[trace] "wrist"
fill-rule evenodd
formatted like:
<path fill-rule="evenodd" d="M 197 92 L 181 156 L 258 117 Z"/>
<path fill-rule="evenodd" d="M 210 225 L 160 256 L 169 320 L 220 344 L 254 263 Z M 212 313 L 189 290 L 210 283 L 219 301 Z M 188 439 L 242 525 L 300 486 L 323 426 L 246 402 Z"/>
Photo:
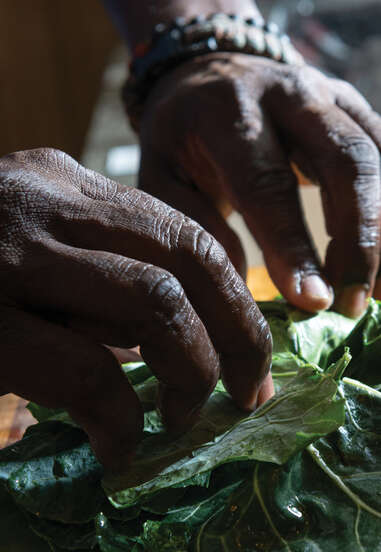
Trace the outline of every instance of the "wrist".
<path fill-rule="evenodd" d="M 206 16 L 212 13 L 232 13 L 243 18 L 253 18 L 262 21 L 262 17 L 255 3 L 251 0 L 160 0 L 145 0 L 139 2 L 131 0 L 104 0 L 110 10 L 119 29 L 126 40 L 131 51 L 135 50 L 136 46 L 150 39 L 155 26 L 160 23 L 166 24 L 178 17 L 188 19 L 197 16 Z"/>
<path fill-rule="evenodd" d="M 204 17 L 200 15 L 187 20 L 181 16 L 167 24 L 163 23 L 156 25 L 149 41 L 138 45 L 130 65 L 130 75 L 124 87 L 123 96 L 126 109 L 133 127 L 138 129 L 144 103 L 154 85 L 163 75 L 192 58 L 207 56 L 214 52 L 237 53 L 266 57 L 278 62 L 295 65 L 301 65 L 305 62 L 302 57 L 295 49 L 291 43 L 289 37 L 280 33 L 278 27 L 272 23 L 264 23 L 262 19 L 250 17 L 244 19 L 236 14 L 227 14 L 219 12 Z"/>

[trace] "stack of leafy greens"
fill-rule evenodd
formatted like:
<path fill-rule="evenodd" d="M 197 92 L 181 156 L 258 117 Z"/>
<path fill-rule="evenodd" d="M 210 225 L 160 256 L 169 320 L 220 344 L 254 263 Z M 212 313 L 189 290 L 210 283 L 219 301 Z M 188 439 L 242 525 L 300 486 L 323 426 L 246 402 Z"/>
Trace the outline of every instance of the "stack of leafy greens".
<path fill-rule="evenodd" d="M 86 551 L 213 552 L 310 552 L 374 552 L 381 551 L 381 393 L 376 389 L 381 383 L 381 303 L 371 301 L 366 315 L 357 323 L 331 311 L 312 316 L 294 310 L 282 302 L 261 303 L 260 307 L 269 321 L 274 339 L 273 374 L 277 392 L 274 397 L 248 418 L 237 410 L 220 383 L 204 408 L 198 423 L 191 431 L 175 440 L 165 432 L 155 408 L 156 381 L 145 364 L 135 363 L 124 366 L 126 374 L 137 390 L 145 409 L 144 437 L 133 465 L 126 475 L 102 479 L 102 471 L 89 446 L 86 436 L 63 411 L 51 411 L 33 404 L 29 407 L 40 423 L 29 428 L 21 441 L 0 452 L 1 511 L 0 552 Z"/>

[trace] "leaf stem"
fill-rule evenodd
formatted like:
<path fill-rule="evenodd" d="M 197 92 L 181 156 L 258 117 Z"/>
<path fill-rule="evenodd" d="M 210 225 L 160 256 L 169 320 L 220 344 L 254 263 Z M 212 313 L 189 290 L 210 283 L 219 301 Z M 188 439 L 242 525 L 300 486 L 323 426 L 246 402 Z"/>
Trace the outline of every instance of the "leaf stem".
<path fill-rule="evenodd" d="M 377 517 L 381 519 L 381 512 L 374 509 L 363 501 L 359 496 L 354 493 L 347 487 L 343 481 L 326 463 L 323 459 L 318 449 L 311 444 L 306 447 L 313 459 L 317 464 L 333 481 L 358 507 Z"/>

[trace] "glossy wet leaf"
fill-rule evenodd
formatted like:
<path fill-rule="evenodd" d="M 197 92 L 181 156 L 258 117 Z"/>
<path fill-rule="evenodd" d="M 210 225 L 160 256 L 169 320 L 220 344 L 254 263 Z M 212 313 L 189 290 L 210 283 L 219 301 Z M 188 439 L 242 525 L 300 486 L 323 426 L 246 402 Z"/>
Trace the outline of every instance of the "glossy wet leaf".
<path fill-rule="evenodd" d="M 128 482 L 132 487 L 112 495 L 117 508 L 107 501 L 100 484 L 102 471 L 89 446 L 85 434 L 74 425 L 67 413 L 30 405 L 34 415 L 43 422 L 30 429 L 22 441 L 0 452 L 0 484 L 7 494 L 0 506 L 8 509 L 4 520 L 20 526 L 12 542 L 6 529 L 0 532 L 0 552 L 47 552 L 47 541 L 51 551 L 78 550 L 100 552 L 179 552 L 183 551 L 276 552 L 381 552 L 380 483 L 381 479 L 380 394 L 361 383 L 346 378 L 336 391 L 338 382 L 349 356 L 339 361 L 348 345 L 354 356 L 345 373 L 379 385 L 380 303 L 371 302 L 366 316 L 357 323 L 334 313 L 305 314 L 277 301 L 260 305 L 270 323 L 274 338 L 273 373 L 278 395 L 248 419 L 234 406 L 220 382 L 193 432 L 175 440 L 165 433 L 155 406 L 158 383 L 144 363 L 132 363 L 123 367 L 126 375 L 134 385 L 145 409 L 145 432 L 133 473 L 112 479 L 119 489 Z M 334 431 L 343 421 L 344 406 L 346 423 Z"/>
<path fill-rule="evenodd" d="M 195 428 L 176 441 L 165 439 L 155 435 L 144 440 L 137 454 L 131 469 L 125 476 L 109 478 L 105 481 L 106 489 L 111 489 L 111 501 L 116 506 L 130 506 L 141 500 L 143 496 L 156 492 L 163 488 L 181 485 L 195 477 L 214 469 L 223 463 L 247 460 L 257 460 L 281 464 L 294 454 L 319 437 L 333 431 L 344 422 L 344 408 L 342 400 L 336 399 L 337 381 L 351 358 L 347 352 L 343 359 L 337 362 L 331 370 L 324 373 L 312 365 L 306 365 L 300 369 L 298 375 L 286 385 L 271 399 L 252 416 L 242 419 L 232 426 L 232 416 L 226 417 L 231 400 L 223 393 L 215 393 L 202 412 L 200 421 Z M 237 411 L 237 415 L 243 415 Z"/>
<path fill-rule="evenodd" d="M 240 552 L 244 550 L 266 550 L 274 552 L 345 551 L 380 552 L 381 545 L 381 394 L 346 378 L 339 391 L 347 403 L 346 425 L 337 431 L 309 446 L 282 466 L 260 463 L 254 464 L 250 475 L 233 494 L 223 509 L 211 516 L 200 529 L 196 538 L 195 550 L 209 552 Z"/>

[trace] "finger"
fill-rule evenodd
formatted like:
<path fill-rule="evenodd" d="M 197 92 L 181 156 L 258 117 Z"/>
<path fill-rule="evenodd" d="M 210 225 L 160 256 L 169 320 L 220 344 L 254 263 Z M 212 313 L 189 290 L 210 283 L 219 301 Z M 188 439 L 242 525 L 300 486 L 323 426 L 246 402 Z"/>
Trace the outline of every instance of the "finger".
<path fill-rule="evenodd" d="M 197 188 L 197 182 L 193 182 L 192 178 L 183 171 L 176 176 L 174 169 L 170 170 L 164 166 L 163 160 L 143 150 L 139 180 L 139 188 L 159 199 L 196 221 L 211 234 L 215 237 L 218 242 L 224 247 L 233 265 L 244 280 L 246 280 L 247 265 L 244 251 L 239 238 L 226 222 L 225 218 L 230 214 L 231 210 L 226 201 L 222 201 L 221 194 L 217 194 L 213 197 L 208 197 Z"/>
<path fill-rule="evenodd" d="M 181 248 L 189 251 L 193 240 L 191 264 L 183 267 L 174 254 L 171 269 L 182 281 L 189 297 L 203 320 L 219 354 L 225 383 L 232 396 L 240 407 L 251 410 L 257 402 L 257 393 L 269 368 L 271 343 L 266 323 L 257 308 L 250 293 L 229 262 L 220 245 L 200 227 L 196 227 L 188 220 L 183 223 L 184 237 L 188 231 L 192 241 L 188 238 L 177 252 L 182 256 Z M 140 186 L 152 193 L 156 190 L 160 198 L 195 218 L 220 242 L 225 246 L 229 256 L 241 276 L 246 277 L 246 262 L 241 244 L 237 236 L 229 227 L 211 199 L 206 197 L 197 189 L 174 178 L 169 171 L 164 172 L 161 161 L 150 156 L 146 158 L 143 154 L 140 178 Z M 194 286 L 195 274 L 200 286 Z M 240 365 L 240 374 L 236 369 L 236 365 Z"/>
<path fill-rule="evenodd" d="M 370 137 L 380 150 L 381 148 L 381 117 L 372 107 L 367 101 L 350 83 L 337 79 L 331 79 L 332 90 L 336 99 L 336 104 L 352 118 Z"/>
<path fill-rule="evenodd" d="M 273 279 L 285 297 L 299 307 L 313 311 L 328 308 L 332 301 L 332 294 L 324 281 L 316 255 L 305 227 L 297 193 L 296 182 L 287 159 L 276 138 L 270 121 L 266 120 L 252 94 L 240 93 L 237 98 L 237 91 L 227 79 L 217 85 L 213 82 L 197 90 L 196 98 L 208 117 L 197 117 L 197 133 L 189 132 L 184 145 L 180 150 L 181 154 L 172 163 L 181 164 L 183 172 L 192 176 L 193 181 L 205 196 L 233 204 L 244 216 L 247 224 L 264 252 L 266 263 Z M 158 122 L 163 121 L 164 115 L 172 117 L 172 140 L 173 144 L 184 142 L 183 120 L 187 118 L 186 106 L 193 103 L 186 94 L 175 105 L 176 120 L 166 106 L 172 103 L 166 103 L 158 115 Z M 160 150 L 163 159 L 172 155 L 160 149 L 161 141 L 151 126 L 145 127 L 146 118 L 142 126 L 142 142 Z M 186 123 L 186 128 L 196 128 L 193 120 Z"/>
<path fill-rule="evenodd" d="M 222 246 L 200 226 L 174 209 L 139 190 L 122 188 L 110 181 L 105 184 L 98 174 L 97 196 L 93 194 L 94 185 L 88 191 L 86 177 L 82 175 L 77 187 L 87 191 L 89 199 L 84 198 L 79 209 L 78 200 L 73 202 L 71 214 L 57 215 L 55 222 L 54 232 L 57 239 L 83 249 L 107 251 L 161 267 L 173 274 L 181 283 L 190 302 L 203 322 L 219 356 L 223 369 L 234 374 L 236 370 L 236 359 L 241 360 L 246 374 L 247 385 L 243 388 L 231 388 L 232 396 L 241 407 L 248 408 L 256 402 L 257 388 L 268 372 L 271 358 L 271 342 L 268 326 L 244 283 L 235 270 Z M 16 285 L 16 278 L 10 283 L 16 296 L 22 285 L 29 285 L 24 276 L 20 285 Z M 33 284 L 39 288 L 39 277 Z M 73 171 L 73 179 L 79 174 Z M 90 199 L 94 195 L 97 199 Z M 55 280 L 59 279 L 56 273 Z"/>
<path fill-rule="evenodd" d="M 218 359 L 205 328 L 189 302 L 180 284 L 173 275 L 157 267 L 105 252 L 81 250 L 51 241 L 45 246 L 51 248 L 44 252 L 50 263 L 45 263 L 44 282 L 37 282 L 38 273 L 28 274 L 28 281 L 24 286 L 24 305 L 31 309 L 37 305 L 45 313 L 51 311 L 62 313 L 66 325 L 98 342 L 113 346 L 130 348 L 139 344 L 141 355 L 164 386 L 161 402 L 161 410 L 166 423 L 173 428 L 180 429 L 190 426 L 194 421 L 196 412 L 204 403 L 214 387 L 219 375 Z M 65 285 L 60 286 L 58 294 L 57 289 L 61 274 L 65 274 Z"/>
<path fill-rule="evenodd" d="M 344 314 L 355 317 L 361 314 L 366 307 L 366 298 L 371 294 L 379 261 L 380 166 L 379 154 L 375 144 L 364 132 L 345 112 L 333 105 L 329 108 L 315 105 L 313 110 L 308 105 L 298 106 L 295 110 L 289 109 L 286 117 L 280 110 L 276 112 L 276 120 L 285 132 L 287 128 L 292 139 L 302 151 L 305 156 L 309 157 L 321 185 L 323 205 L 328 233 L 332 238 L 327 250 L 326 269 L 328 277 L 335 289 L 336 297 L 335 307 Z"/>
<path fill-rule="evenodd" d="M 259 111 L 252 112 L 251 106 L 245 106 L 247 120 L 239 126 L 227 117 L 221 117 L 221 123 L 217 130 L 219 136 L 230 135 L 229 156 L 227 156 L 222 142 L 209 140 L 206 147 L 224 175 L 224 187 L 232 202 L 241 214 L 263 252 L 267 267 L 274 282 L 285 298 L 298 307 L 313 312 L 329 307 L 332 302 L 332 294 L 322 274 L 320 265 L 305 224 L 299 199 L 296 178 L 274 132 L 270 121 Z"/>
<path fill-rule="evenodd" d="M 275 392 L 274 387 L 274 385 L 271 373 L 269 373 L 266 378 L 262 386 L 258 396 L 258 406 L 261 406 L 263 404 L 273 396 Z"/>
<path fill-rule="evenodd" d="M 88 434 L 92 448 L 100 461 L 109 469 L 125 468 L 142 433 L 143 425 L 143 412 L 137 396 L 123 374 L 119 364 L 107 349 L 72 331 L 43 320 L 36 316 L 8 307 L 3 307 L 0 312 L 3 321 L 2 344 L 2 361 L 5 366 L 12 367 L 2 375 L 7 387 L 16 394 L 50 408 L 62 407 L 68 410 L 73 419 L 79 423 Z M 27 359 L 27 369 L 25 369 L 25 359 Z"/>
<path fill-rule="evenodd" d="M 381 151 L 381 116 L 373 110 L 371 106 L 361 94 L 349 83 L 336 79 L 331 79 L 332 88 L 336 98 L 336 104 L 350 116 L 371 138 L 377 146 Z M 379 270 L 377 276 L 373 294 L 376 299 L 381 299 L 381 279 Z"/>
<path fill-rule="evenodd" d="M 108 347 L 120 363 L 137 362 L 142 361 L 142 359 L 137 349 L 129 349 L 114 347 Z"/>

